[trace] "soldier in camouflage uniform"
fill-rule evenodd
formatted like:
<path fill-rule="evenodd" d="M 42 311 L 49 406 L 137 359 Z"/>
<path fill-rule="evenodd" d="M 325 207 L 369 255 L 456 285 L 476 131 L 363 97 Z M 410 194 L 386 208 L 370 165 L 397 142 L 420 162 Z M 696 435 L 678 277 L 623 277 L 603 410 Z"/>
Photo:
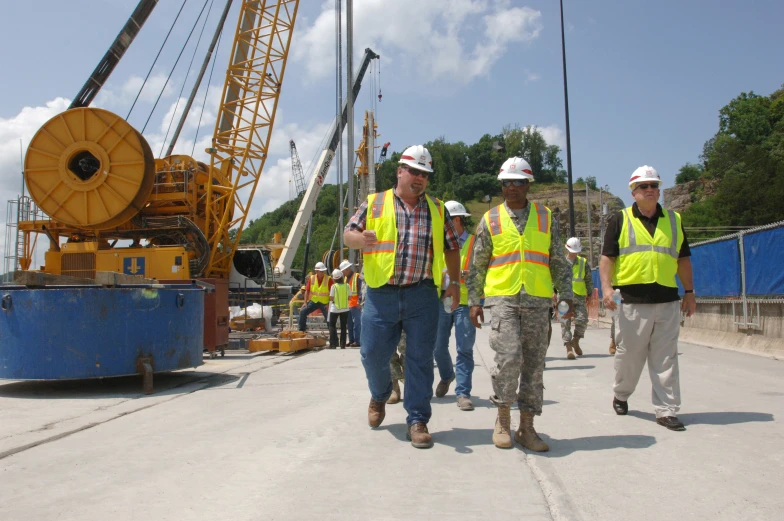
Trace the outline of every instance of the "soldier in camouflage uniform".
<path fill-rule="evenodd" d="M 569 264 L 572 274 L 572 288 L 575 296 L 574 301 L 575 322 L 574 335 L 572 335 L 571 326 L 572 320 L 567 319 L 561 322 L 561 332 L 568 359 L 575 359 L 577 355 L 581 357 L 583 353 L 578 341 L 584 336 L 588 321 L 587 307 L 593 292 L 591 267 L 586 258 L 577 256 L 581 251 L 581 244 L 579 238 L 573 237 L 566 242 L 565 248 L 567 252 L 566 259 Z"/>
<path fill-rule="evenodd" d="M 496 353 L 491 376 L 494 394 L 491 398 L 498 411 L 493 437 L 494 444 L 500 448 L 512 448 L 510 406 L 516 399 L 520 413 L 520 426 L 514 436 L 514 440 L 533 451 L 545 451 L 550 448 L 537 434 L 533 426 L 533 417 L 542 413 L 544 360 L 548 345 L 549 314 L 553 285 L 559 290 L 559 294 L 571 307 L 566 317 L 572 317 L 571 301 L 572 297 L 571 270 L 565 258 L 557 224 L 546 207 L 528 202 L 526 197 L 533 177 L 530 166 L 522 158 L 511 158 L 503 164 L 499 178 L 503 184 L 504 203 L 485 214 L 477 229 L 474 249 L 467 282 L 471 320 L 478 329 L 484 320 L 480 299 L 485 294 L 484 307 L 490 309 L 490 346 Z M 498 240 L 502 225 L 512 239 L 516 252 L 494 251 L 494 241 Z M 495 295 L 493 284 L 515 287 L 514 275 L 526 281 L 515 294 Z M 547 252 L 533 251 L 541 241 L 550 242 Z M 508 232 L 510 223 L 516 228 L 517 234 Z M 507 267 L 501 276 L 495 266 Z M 525 237 L 525 252 L 521 246 L 520 237 Z M 503 278 L 510 268 L 514 270 L 508 279 Z M 494 221 L 494 215 L 504 217 Z M 531 230 L 525 228 L 531 220 Z"/>
<path fill-rule="evenodd" d="M 390 369 L 393 386 L 393 392 L 387 400 L 387 404 L 396 404 L 402 399 L 402 395 L 399 384 L 404 380 L 405 357 L 406 345 L 406 332 L 402 330 L 400 339 L 395 352 L 390 360 Z"/>

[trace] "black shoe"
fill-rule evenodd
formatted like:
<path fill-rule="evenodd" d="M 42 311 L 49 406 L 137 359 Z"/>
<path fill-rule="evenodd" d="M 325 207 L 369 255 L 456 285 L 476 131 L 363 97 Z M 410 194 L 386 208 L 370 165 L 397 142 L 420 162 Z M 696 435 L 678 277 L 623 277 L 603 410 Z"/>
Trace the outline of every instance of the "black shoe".
<path fill-rule="evenodd" d="M 667 416 L 663 417 L 657 418 L 656 422 L 670 430 L 677 431 L 682 431 L 686 430 L 684 425 L 677 417 L 673 416 Z"/>
<path fill-rule="evenodd" d="M 613 400 L 613 408 L 617 415 L 627 415 L 628 411 L 628 402 L 619 400 L 615 397 Z"/>

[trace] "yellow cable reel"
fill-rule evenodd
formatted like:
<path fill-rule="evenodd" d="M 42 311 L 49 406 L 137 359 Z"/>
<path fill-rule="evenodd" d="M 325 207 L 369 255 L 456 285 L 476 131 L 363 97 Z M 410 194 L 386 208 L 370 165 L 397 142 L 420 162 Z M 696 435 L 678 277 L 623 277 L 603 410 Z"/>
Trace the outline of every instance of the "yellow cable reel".
<path fill-rule="evenodd" d="M 130 220 L 145 206 L 152 191 L 155 178 L 155 162 L 151 149 L 143 136 L 121 117 L 106 110 L 94 108 L 76 108 L 57 115 L 42 126 L 32 139 L 25 158 L 25 182 L 31 197 L 42 210 L 54 220 L 77 228 L 97 231 L 116 227 Z"/>

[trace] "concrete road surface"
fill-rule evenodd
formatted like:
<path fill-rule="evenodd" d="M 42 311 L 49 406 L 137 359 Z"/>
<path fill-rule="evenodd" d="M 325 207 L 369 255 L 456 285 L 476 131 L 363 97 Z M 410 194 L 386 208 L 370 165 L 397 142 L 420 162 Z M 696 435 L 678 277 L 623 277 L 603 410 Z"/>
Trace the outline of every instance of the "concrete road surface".
<path fill-rule="evenodd" d="M 549 453 L 532 455 L 518 446 L 511 450 L 496 449 L 490 440 L 496 412 L 488 401 L 493 354 L 487 344 L 487 328 L 478 332 L 474 381 L 475 412 L 458 411 L 452 387 L 445 398 L 433 400 L 433 450 L 416 450 L 405 439 L 405 413 L 401 405 L 388 406 L 386 422 L 377 431 L 367 428 L 366 413 L 369 396 L 358 350 L 328 350 L 296 356 L 233 354 L 208 362 L 198 370 L 157 377 L 155 396 L 142 396 L 137 378 L 85 383 L 10 382 L 0 385 L 0 521 L 97 520 L 383 520 L 390 519 L 597 520 L 779 520 L 784 512 L 784 427 L 784 365 L 776 360 L 688 345 L 680 345 L 684 432 L 672 432 L 654 423 L 647 370 L 630 402 L 629 417 L 617 417 L 611 408 L 613 360 L 607 353 L 608 329 L 590 329 L 582 345 L 586 356 L 567 361 L 556 323 L 545 375 L 545 411 L 535 426 L 552 447 Z"/>

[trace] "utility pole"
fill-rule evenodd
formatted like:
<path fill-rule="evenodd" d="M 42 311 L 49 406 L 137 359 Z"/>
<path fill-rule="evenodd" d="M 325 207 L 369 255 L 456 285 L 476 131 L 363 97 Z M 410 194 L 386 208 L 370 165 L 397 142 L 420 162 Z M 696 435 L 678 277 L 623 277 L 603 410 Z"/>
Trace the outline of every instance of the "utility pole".
<path fill-rule="evenodd" d="M 354 181 L 355 173 L 353 157 L 354 157 L 354 121 L 353 76 L 353 0 L 346 0 L 346 46 L 347 50 L 346 59 L 347 97 L 347 152 L 348 162 L 347 168 L 348 180 L 348 199 L 347 206 L 349 215 L 353 215 L 355 202 Z M 349 249 L 348 256 L 350 262 L 355 263 L 355 250 Z M 342 228 L 338 231 L 341 238 L 341 260 L 343 257 Z"/>
<path fill-rule="evenodd" d="M 588 234 L 589 257 L 589 261 L 592 267 L 594 266 L 593 261 L 592 233 L 591 222 L 591 206 L 590 201 L 589 186 L 586 180 L 586 210 L 587 214 Z"/>
<path fill-rule="evenodd" d="M 563 73 L 565 110 L 566 132 L 567 173 L 568 177 L 568 195 L 570 228 L 570 236 L 576 236 L 575 231 L 574 203 L 573 196 L 572 172 L 571 157 L 570 130 L 567 80 L 565 42 L 563 7 L 563 0 L 560 0 L 561 35 L 562 43 L 562 51 Z"/>

